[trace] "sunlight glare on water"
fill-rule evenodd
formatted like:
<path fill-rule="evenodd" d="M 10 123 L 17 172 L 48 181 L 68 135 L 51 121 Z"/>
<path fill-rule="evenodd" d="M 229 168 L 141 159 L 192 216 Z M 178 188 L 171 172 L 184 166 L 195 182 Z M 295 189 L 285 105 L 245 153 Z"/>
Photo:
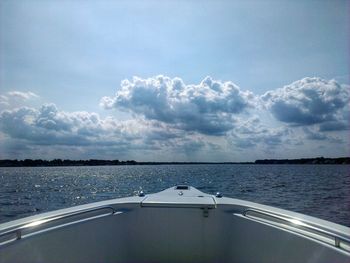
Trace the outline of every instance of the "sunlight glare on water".
<path fill-rule="evenodd" d="M 207 165 L 156 165 L 72 167 L 0 168 L 1 185 L 0 190 L 0 223 L 52 210 L 93 202 L 134 195 L 142 189 L 146 194 L 160 191 L 177 184 L 189 184 L 206 193 L 213 194 L 220 192 L 225 196 L 269 205 L 314 216 L 344 225 L 349 226 L 350 180 L 348 165 L 253 165 L 211 164 Z"/>

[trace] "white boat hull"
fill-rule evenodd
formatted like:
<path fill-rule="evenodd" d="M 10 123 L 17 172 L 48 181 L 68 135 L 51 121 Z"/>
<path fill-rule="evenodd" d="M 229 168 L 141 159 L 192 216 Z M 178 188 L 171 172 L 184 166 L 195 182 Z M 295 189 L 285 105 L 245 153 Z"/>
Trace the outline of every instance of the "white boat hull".
<path fill-rule="evenodd" d="M 185 189 L 177 189 L 173 187 L 155 194 L 110 200 L 56 211 L 22 219 L 0 225 L 0 262 L 294 262 L 350 262 L 350 228 L 296 213 L 254 203 L 224 197 L 220 198 L 203 193 L 192 187 Z"/>

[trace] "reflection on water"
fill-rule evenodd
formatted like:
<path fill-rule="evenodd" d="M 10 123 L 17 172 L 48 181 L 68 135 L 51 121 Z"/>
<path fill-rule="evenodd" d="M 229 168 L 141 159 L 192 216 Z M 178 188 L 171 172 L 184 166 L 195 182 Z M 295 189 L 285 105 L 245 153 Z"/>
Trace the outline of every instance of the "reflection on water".
<path fill-rule="evenodd" d="M 187 183 L 204 192 L 214 194 L 219 191 L 226 196 L 270 205 L 314 216 L 344 225 L 350 226 L 350 185 L 349 166 L 345 165 L 223 165 L 210 164 L 212 165 L 166 165 L 144 166 L 110 166 L 88 167 L 70 167 L 0 168 L 0 222 L 3 222 L 47 211 L 103 200 L 133 195 L 141 189 L 146 193 L 156 192 L 180 183 Z"/>

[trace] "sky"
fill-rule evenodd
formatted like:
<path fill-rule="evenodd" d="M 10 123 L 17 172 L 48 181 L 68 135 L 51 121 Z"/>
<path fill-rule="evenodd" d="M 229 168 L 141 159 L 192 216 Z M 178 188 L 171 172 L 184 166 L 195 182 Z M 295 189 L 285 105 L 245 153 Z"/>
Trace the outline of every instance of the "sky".
<path fill-rule="evenodd" d="M 149 161 L 252 161 L 257 159 L 276 158 L 332 157 L 349 156 L 350 44 L 349 1 L 180 1 L 171 0 L 161 1 L 10 1 L 0 0 L 0 158 L 22 159 L 26 158 L 61 159 L 109 159 Z"/>

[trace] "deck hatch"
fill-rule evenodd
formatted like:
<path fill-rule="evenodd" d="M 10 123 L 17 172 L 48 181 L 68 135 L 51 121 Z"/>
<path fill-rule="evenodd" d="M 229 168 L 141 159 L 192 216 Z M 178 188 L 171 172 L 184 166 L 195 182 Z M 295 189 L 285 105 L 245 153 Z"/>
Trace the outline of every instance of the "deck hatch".
<path fill-rule="evenodd" d="M 201 197 L 193 196 L 175 195 L 171 196 L 159 196 L 155 195 L 155 196 L 150 195 L 145 198 L 141 203 L 142 208 L 143 207 L 176 207 L 183 208 L 181 207 L 188 208 L 216 208 L 216 205 L 213 198 L 209 196 L 205 196 Z"/>
<path fill-rule="evenodd" d="M 175 185 L 175 190 L 188 190 L 191 188 L 187 185 L 177 185 L 176 187 Z"/>

